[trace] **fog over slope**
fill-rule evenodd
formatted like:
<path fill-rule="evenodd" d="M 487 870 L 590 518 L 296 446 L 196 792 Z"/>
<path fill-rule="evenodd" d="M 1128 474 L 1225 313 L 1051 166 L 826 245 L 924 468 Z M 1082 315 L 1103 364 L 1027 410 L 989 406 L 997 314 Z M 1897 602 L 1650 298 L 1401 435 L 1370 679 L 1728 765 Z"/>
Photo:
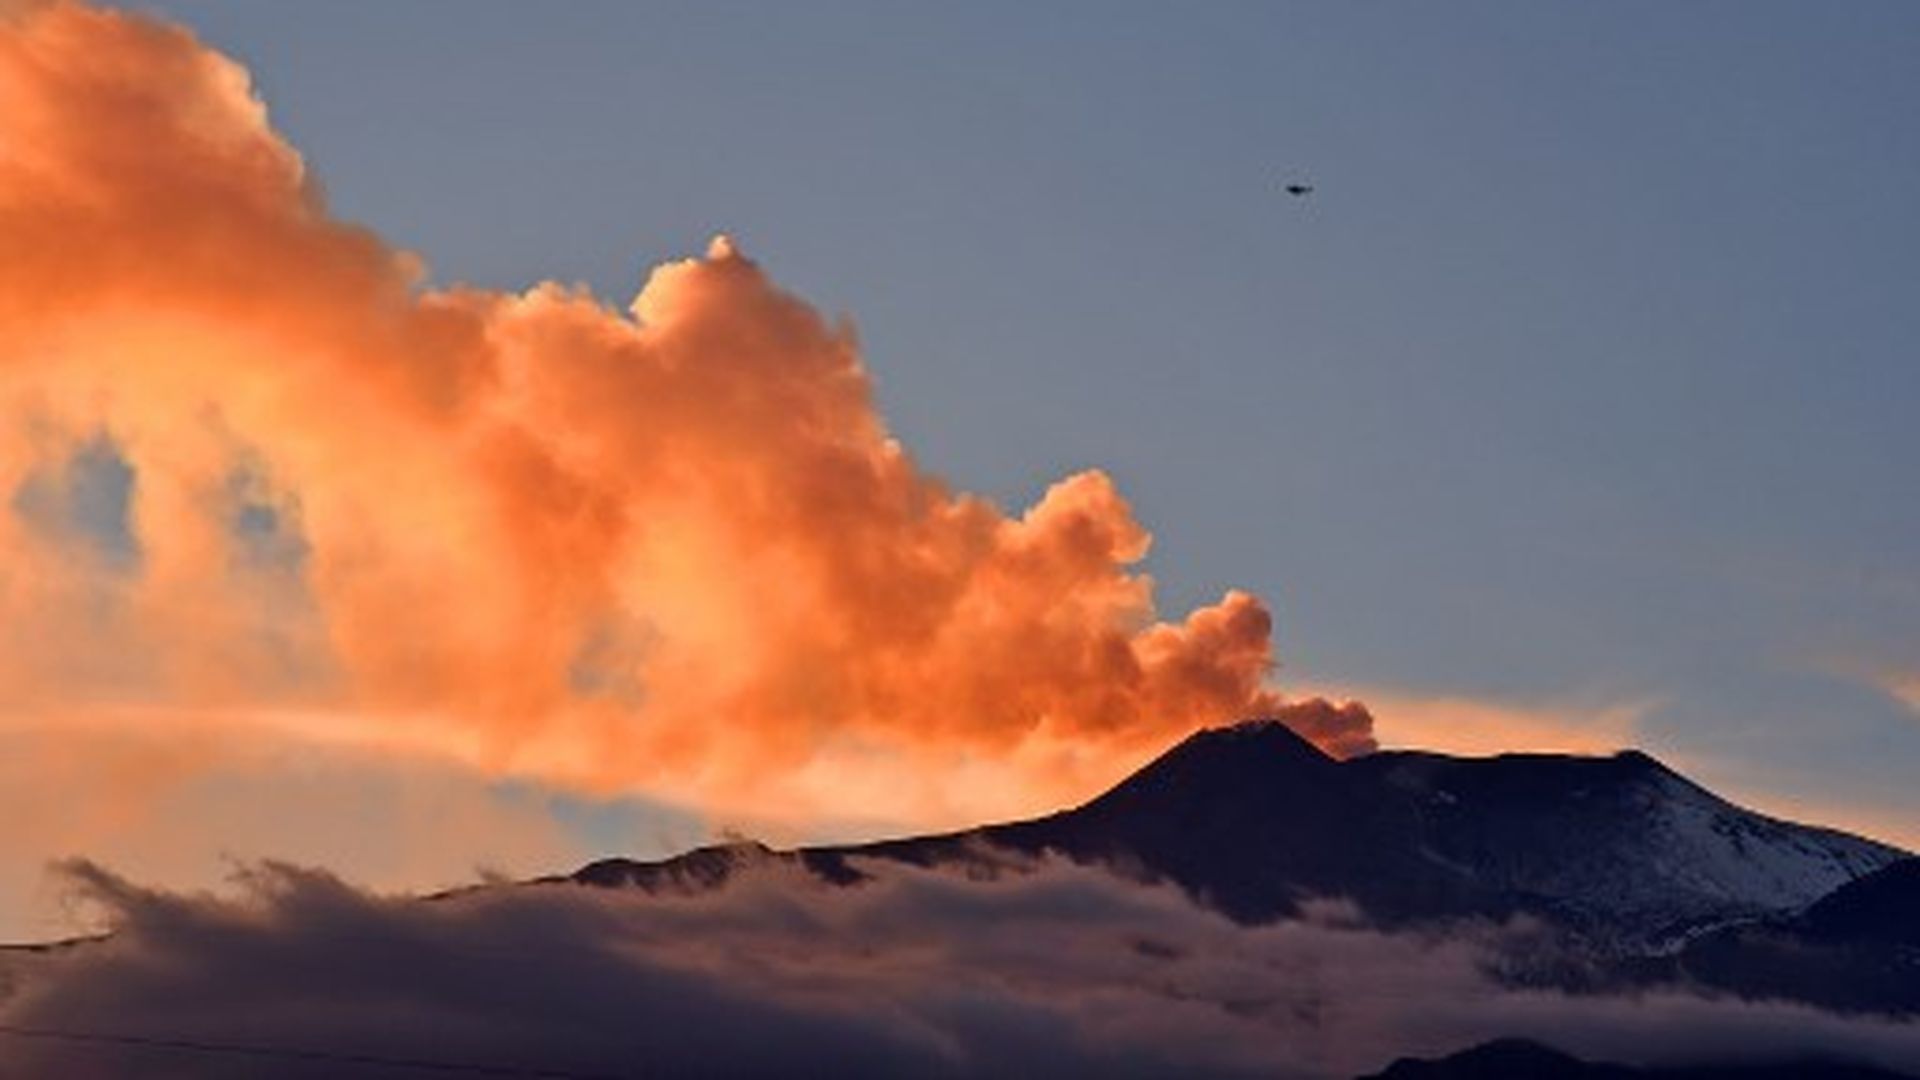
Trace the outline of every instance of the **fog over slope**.
<path fill-rule="evenodd" d="M 230 1045 L 561 1070 L 593 1075 L 787 1075 L 813 1067 L 851 1076 L 1162 1075 L 1349 1077 L 1407 1054 L 1436 1055 L 1502 1035 L 1526 1035 L 1589 1057 L 1631 1061 L 1742 1059 L 1822 1050 L 1920 1070 L 1920 1027 L 1668 992 L 1616 998 L 1508 988 L 1488 974 L 1503 953 L 1533 945 L 1526 924 L 1482 925 L 1446 936 L 1372 930 L 1339 904 L 1316 909 L 1305 919 L 1249 928 L 1197 907 L 1173 890 L 1125 881 L 1095 869 L 1046 863 L 1025 874 L 991 881 L 885 864 L 863 888 L 837 888 L 771 865 L 703 895 L 662 895 L 557 884 L 480 890 L 432 902 L 372 897 L 317 871 L 258 866 L 227 899 L 147 892 L 86 865 L 68 868 L 75 884 L 109 913 L 116 933 L 103 943 L 12 957 L 0 1022 L 17 1027 L 187 1039 Z M 259 1076 L 261 1059 L 152 1048 L 0 1038 L 0 1072 L 78 1078 Z M 274 1059 L 275 1076 L 341 1076 L 341 1064 Z"/>
<path fill-rule="evenodd" d="M 1801 851 L 1808 874 L 1834 873 L 1834 854 L 1887 866 L 1810 907 L 1806 924 L 1828 937 L 1877 934 L 1912 876 L 1890 848 L 1749 815 L 1641 759 L 1418 760 L 1424 770 L 1494 768 L 1505 814 L 1550 822 L 1568 810 L 1601 815 L 1546 847 L 1516 843 L 1499 859 L 1500 830 L 1465 827 L 1489 806 L 1464 783 L 1440 823 L 1453 845 L 1482 843 L 1478 868 L 1427 859 L 1434 837 L 1397 833 L 1429 803 L 1395 804 L 1370 788 L 1381 765 L 1333 762 L 1276 723 L 1203 732 L 1081 810 L 956 835 L 788 853 L 742 843 L 651 864 L 609 860 L 543 883 L 491 885 L 429 899 L 373 896 L 319 871 L 269 864 L 249 869 L 225 898 L 146 890 L 85 862 L 66 866 L 68 884 L 111 932 L 105 939 L 8 955 L 0 1021 L 8 1030 L 86 1035 L 87 1040 L 0 1038 L 0 1071 L 84 1077 L 254 1075 L 265 1055 L 283 1075 L 333 1075 L 343 1057 L 552 1070 L 572 1075 L 790 1075 L 801 1062 L 853 1076 L 1168 1075 L 1342 1077 L 1503 1037 L 1524 1036 L 1594 1059 L 1642 1063 L 1781 1061 L 1814 1054 L 1920 1070 L 1920 1024 L 1869 1013 L 1880 1001 L 1846 1001 L 1848 1016 L 1785 1001 L 1737 1000 L 1738 977 L 1710 984 L 1643 965 L 1671 962 L 1635 919 L 1666 925 L 1674 903 L 1728 903 L 1737 915 L 1778 902 L 1779 877 L 1762 875 L 1732 893 L 1671 872 L 1661 838 L 1616 836 L 1667 812 L 1649 793 L 1724 816 L 1723 841 Z M 1564 882 L 1556 871 L 1602 849 L 1640 886 L 1612 909 L 1570 906 L 1581 895 L 1516 892 L 1515 882 Z M 196 1047 L 123 1044 L 102 1038 L 196 1043 Z M 1911 962 L 1891 944 L 1873 954 L 1888 963 Z M 1348 894 L 1382 905 L 1378 920 Z"/>

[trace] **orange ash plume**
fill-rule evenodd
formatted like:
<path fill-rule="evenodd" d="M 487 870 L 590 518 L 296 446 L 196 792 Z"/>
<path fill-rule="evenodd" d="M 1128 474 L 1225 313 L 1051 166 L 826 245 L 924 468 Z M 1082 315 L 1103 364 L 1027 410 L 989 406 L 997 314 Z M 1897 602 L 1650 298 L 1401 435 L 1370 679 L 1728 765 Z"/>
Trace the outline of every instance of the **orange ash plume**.
<path fill-rule="evenodd" d="M 702 803 L 828 810 L 853 773 L 883 761 L 915 767 L 895 795 L 936 812 L 959 804 L 930 790 L 948 765 L 1006 805 L 1089 787 L 1193 726 L 1283 709 L 1269 689 L 1271 617 L 1257 598 L 1237 591 L 1177 622 L 1156 621 L 1151 580 L 1134 570 L 1150 540 L 1103 472 L 1070 475 L 1017 518 L 922 471 L 885 429 L 849 328 L 828 324 L 720 238 L 704 258 L 660 267 L 626 314 L 551 283 L 519 295 L 424 288 L 416 261 L 327 213 L 298 155 L 273 133 L 242 69 L 172 27 L 70 3 L 23 6 L 0 21 L 0 371 L 0 487 L 14 495 L 0 529 L 0 707 L 43 714 L 133 704 L 210 709 L 323 737 L 424 746 L 497 768 L 605 790 L 638 787 Z M 1365 710 L 1310 703 L 1293 709 L 1304 733 L 1339 753 L 1372 745 Z M 125 509 L 97 494 L 118 469 Z"/>

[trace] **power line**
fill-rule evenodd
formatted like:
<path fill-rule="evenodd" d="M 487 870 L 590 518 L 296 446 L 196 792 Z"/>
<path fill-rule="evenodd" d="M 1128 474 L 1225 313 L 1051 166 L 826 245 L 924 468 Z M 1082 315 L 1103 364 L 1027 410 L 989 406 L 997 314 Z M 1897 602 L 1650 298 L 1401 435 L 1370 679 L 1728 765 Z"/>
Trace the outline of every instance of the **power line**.
<path fill-rule="evenodd" d="M 630 1076 L 602 1073 L 588 1073 L 552 1068 L 505 1066 L 432 1059 L 391 1057 L 380 1055 L 258 1045 L 169 1037 L 132 1035 L 65 1029 L 36 1028 L 0 1023 L 0 1036 L 86 1044 L 102 1044 L 193 1053 L 303 1061 L 339 1065 L 402 1069 L 474 1076 L 518 1077 L 530 1080 L 631 1080 Z"/>

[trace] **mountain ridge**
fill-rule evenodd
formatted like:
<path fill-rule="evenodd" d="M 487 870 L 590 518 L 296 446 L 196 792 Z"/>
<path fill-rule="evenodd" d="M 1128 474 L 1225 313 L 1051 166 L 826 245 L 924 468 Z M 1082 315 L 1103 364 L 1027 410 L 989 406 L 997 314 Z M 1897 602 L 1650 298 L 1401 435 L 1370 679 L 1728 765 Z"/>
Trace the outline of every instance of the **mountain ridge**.
<path fill-rule="evenodd" d="M 569 876 L 585 884 L 704 889 L 722 883 L 740 868 L 773 860 L 794 861 L 824 880 L 845 885 L 862 879 L 862 858 L 926 865 L 993 863 L 997 851 L 1031 858 L 1051 854 L 1170 882 L 1241 923 L 1288 917 L 1313 898 L 1346 898 L 1383 925 L 1528 913 L 1591 937 L 1648 951 L 1682 941 L 1700 927 L 1791 912 L 1909 855 L 1897 847 L 1836 830 L 1784 821 L 1734 805 L 1638 750 L 1603 756 L 1527 753 L 1468 758 L 1418 751 L 1381 751 L 1339 762 L 1276 720 L 1254 720 L 1196 731 L 1105 792 L 1076 807 L 1033 818 L 925 836 L 778 851 L 759 845 L 721 845 L 650 863 L 616 858 L 593 862 Z"/>
<path fill-rule="evenodd" d="M 1910 1080 L 1908 1074 L 1863 1064 L 1814 1058 L 1766 1064 L 1684 1065 L 1641 1067 L 1586 1061 L 1534 1041 L 1502 1038 L 1437 1059 L 1402 1058 L 1384 1070 L 1358 1080 L 1571 1080 Z"/>

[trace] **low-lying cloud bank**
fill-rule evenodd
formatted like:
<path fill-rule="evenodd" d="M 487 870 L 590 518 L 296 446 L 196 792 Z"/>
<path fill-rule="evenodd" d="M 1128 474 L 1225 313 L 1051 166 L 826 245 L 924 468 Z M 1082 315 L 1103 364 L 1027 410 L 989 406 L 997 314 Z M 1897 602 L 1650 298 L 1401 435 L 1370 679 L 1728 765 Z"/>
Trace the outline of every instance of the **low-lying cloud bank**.
<path fill-rule="evenodd" d="M 838 890 L 772 866 L 707 895 L 659 897 L 557 884 L 485 889 L 432 901 L 373 897 L 320 872 L 273 864 L 250 869 L 227 899 L 149 891 L 86 863 L 64 869 L 77 894 L 105 914 L 114 936 L 68 949 L 9 957 L 0 1024 L 19 1029 L 197 1042 L 202 1049 L 0 1036 L 0 1073 L 75 1078 L 260 1076 L 342 1076 L 360 1071 L 342 1060 L 300 1060 L 298 1053 L 467 1064 L 553 1075 L 1120 1076 L 1355 1076 L 1403 1054 L 1435 1055 L 1498 1036 L 1527 1036 L 1588 1056 L 1630 1061 L 1755 1060 L 1822 1050 L 1897 1068 L 1920 1068 L 1920 1027 L 1777 1004 L 1742 1003 L 1670 993 L 1608 998 L 1502 987 L 1487 969 L 1535 942 L 1526 926 L 1483 926 L 1444 937 L 1373 931 L 1336 903 L 1306 920 L 1249 928 L 1221 919 L 1169 889 L 1127 882 L 1091 868 L 1052 864 L 991 881 L 885 864 L 870 885 Z M 211 1049 L 214 1045 L 276 1051 L 270 1058 Z"/>

